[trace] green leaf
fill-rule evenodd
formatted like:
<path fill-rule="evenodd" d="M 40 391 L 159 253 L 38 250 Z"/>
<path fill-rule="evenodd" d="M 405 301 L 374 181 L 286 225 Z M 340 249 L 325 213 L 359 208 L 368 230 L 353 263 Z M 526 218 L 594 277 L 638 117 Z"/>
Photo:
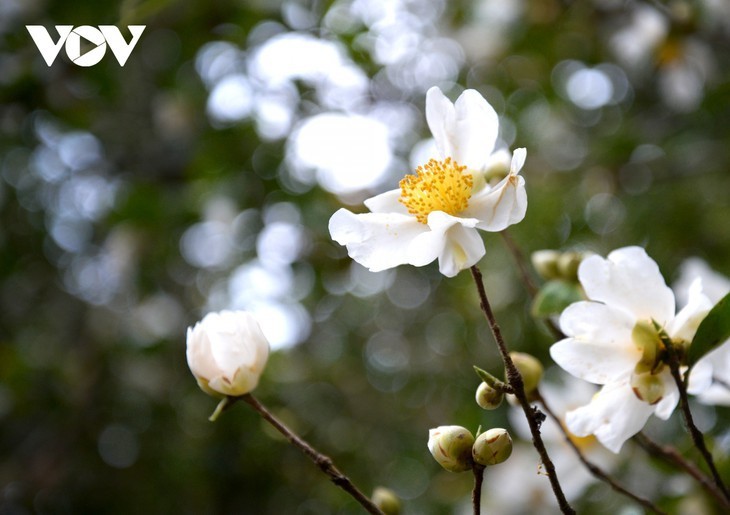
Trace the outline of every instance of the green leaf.
<path fill-rule="evenodd" d="M 582 289 L 578 283 L 558 279 L 554 279 L 547 282 L 543 285 L 534 298 L 531 311 L 533 316 L 538 317 L 548 317 L 554 315 L 559 315 L 566 307 L 575 302 L 584 300 Z"/>
<path fill-rule="evenodd" d="M 730 338 L 730 294 L 728 294 L 714 306 L 700 324 L 693 340 L 689 348 L 687 360 L 690 367 L 697 363 L 698 360 L 725 341 Z"/>

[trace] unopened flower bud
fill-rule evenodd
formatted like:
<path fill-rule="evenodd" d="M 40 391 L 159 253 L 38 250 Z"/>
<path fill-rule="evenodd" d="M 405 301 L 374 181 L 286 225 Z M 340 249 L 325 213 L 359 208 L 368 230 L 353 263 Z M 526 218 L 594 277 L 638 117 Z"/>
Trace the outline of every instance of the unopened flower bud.
<path fill-rule="evenodd" d="M 500 406 L 504 397 L 503 393 L 493 388 L 484 382 L 482 382 L 477 389 L 476 394 L 476 401 L 479 406 L 486 410 L 493 410 Z"/>
<path fill-rule="evenodd" d="M 518 352 L 511 352 L 510 356 L 516 367 L 522 376 L 525 393 L 529 395 L 532 392 L 537 388 L 542 377 L 544 369 L 539 360 L 530 354 Z"/>
<path fill-rule="evenodd" d="M 540 250 L 532 253 L 531 258 L 532 265 L 540 277 L 546 280 L 557 279 L 560 275 L 558 268 L 558 260 L 561 254 L 555 250 Z"/>
<path fill-rule="evenodd" d="M 572 251 L 563 253 L 558 259 L 557 266 L 560 278 L 570 281 L 578 281 L 578 269 L 580 264 L 584 257 L 583 253 Z"/>
<path fill-rule="evenodd" d="M 400 500 L 393 491 L 387 488 L 379 486 L 375 488 L 371 497 L 372 502 L 386 515 L 399 515 L 401 511 L 401 504 Z"/>
<path fill-rule="evenodd" d="M 269 344 L 253 314 L 245 311 L 221 311 L 207 314 L 201 321 L 187 331 L 187 361 L 190 369 L 202 390 L 211 395 L 218 396 L 239 396 L 250 392 L 256 387 L 266 364 L 269 353 Z"/>
<path fill-rule="evenodd" d="M 429 430 L 428 448 L 435 459 L 442 467 L 451 472 L 461 472 L 470 470 L 472 467 L 471 455 L 474 442 L 474 437 L 466 428 L 459 426 L 441 426 Z"/>
<path fill-rule="evenodd" d="M 502 428 L 494 428 L 486 431 L 478 436 L 472 448 L 472 456 L 474 461 L 479 464 L 486 466 L 496 465 L 507 460 L 512 452 L 512 440 L 508 432 Z"/>
<path fill-rule="evenodd" d="M 658 403 L 663 397 L 665 392 L 665 388 L 662 380 L 659 374 L 653 374 L 650 372 L 642 372 L 640 373 L 634 372 L 631 377 L 631 386 L 633 391 L 637 398 L 651 405 Z"/>

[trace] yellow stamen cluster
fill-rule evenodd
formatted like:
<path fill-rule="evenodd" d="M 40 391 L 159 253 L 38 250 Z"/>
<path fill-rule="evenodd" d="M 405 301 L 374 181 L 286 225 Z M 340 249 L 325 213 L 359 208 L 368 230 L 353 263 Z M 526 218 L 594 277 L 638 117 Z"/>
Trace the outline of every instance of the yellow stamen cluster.
<path fill-rule="evenodd" d="M 434 211 L 442 211 L 451 215 L 457 215 L 467 208 L 472 191 L 473 181 L 471 174 L 463 173 L 466 167 L 461 166 L 450 158 L 446 158 L 443 162 L 432 159 L 424 165 L 417 168 L 415 175 L 408 175 L 399 182 L 401 190 L 400 202 L 406 206 L 409 213 L 415 215 L 420 223 L 426 224 L 430 213 Z"/>

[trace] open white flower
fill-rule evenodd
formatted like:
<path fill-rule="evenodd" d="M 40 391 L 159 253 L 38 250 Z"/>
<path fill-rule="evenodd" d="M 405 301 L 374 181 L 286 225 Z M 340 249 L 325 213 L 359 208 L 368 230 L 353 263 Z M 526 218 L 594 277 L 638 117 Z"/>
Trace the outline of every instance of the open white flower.
<path fill-rule="evenodd" d="M 611 252 L 606 260 L 596 255 L 586 258 L 579 267 L 579 279 L 589 300 L 572 304 L 560 316 L 560 326 L 567 338 L 553 345 L 549 351 L 556 363 L 574 376 L 604 386 L 587 405 L 566 413 L 566 425 L 575 436 L 595 435 L 604 446 L 617 453 L 627 439 L 640 431 L 652 413 L 662 419 L 668 419 L 677 404 L 679 396 L 668 367 L 664 362 L 655 323 L 674 341 L 691 341 L 699 324 L 713 305 L 703 293 L 699 282 L 693 284 L 688 304 L 675 315 L 675 297 L 661 275 L 657 265 L 641 247 L 627 247 Z"/>
<path fill-rule="evenodd" d="M 514 153 L 508 175 L 492 185 L 487 177 L 499 128 L 497 113 L 476 90 L 465 90 L 453 105 L 437 87 L 428 90 L 426 101 L 426 117 L 439 153 L 438 157 L 417 168 L 415 175 L 407 175 L 400 183 L 400 187 L 366 200 L 365 205 L 371 212 L 357 215 L 345 209 L 338 210 L 330 219 L 329 230 L 334 240 L 347 247 L 349 256 L 372 271 L 379 271 L 405 264 L 423 266 L 438 258 L 440 272 L 449 277 L 475 264 L 486 252 L 477 229 L 493 232 L 500 231 L 524 218 L 527 202 L 523 178 L 518 175 L 526 159 L 526 149 L 517 149 Z"/>
<path fill-rule="evenodd" d="M 221 311 L 207 314 L 203 319 L 187 330 L 187 362 L 201 389 L 211 395 L 218 396 L 222 395 L 239 396 L 250 392 L 256 387 L 268 359 L 269 351 L 269 344 L 253 314 L 245 311 Z"/>

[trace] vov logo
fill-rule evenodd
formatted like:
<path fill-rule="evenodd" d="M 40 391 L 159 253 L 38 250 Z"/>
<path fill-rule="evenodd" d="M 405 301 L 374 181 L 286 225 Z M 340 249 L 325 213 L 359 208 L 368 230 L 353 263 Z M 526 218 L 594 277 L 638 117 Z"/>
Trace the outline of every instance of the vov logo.
<path fill-rule="evenodd" d="M 71 25 L 59 25 L 55 26 L 60 38 L 54 42 L 46 28 L 40 25 L 27 25 L 27 29 L 45 61 L 49 67 L 53 64 L 63 45 L 69 59 L 78 66 L 89 67 L 98 64 L 104 56 L 108 45 L 120 65 L 124 66 L 141 36 L 146 26 L 142 25 L 131 25 L 127 28 L 133 36 L 128 44 L 116 26 L 108 25 L 99 25 L 98 28 L 87 25 L 75 27 Z M 82 54 L 81 38 L 94 46 Z"/>

